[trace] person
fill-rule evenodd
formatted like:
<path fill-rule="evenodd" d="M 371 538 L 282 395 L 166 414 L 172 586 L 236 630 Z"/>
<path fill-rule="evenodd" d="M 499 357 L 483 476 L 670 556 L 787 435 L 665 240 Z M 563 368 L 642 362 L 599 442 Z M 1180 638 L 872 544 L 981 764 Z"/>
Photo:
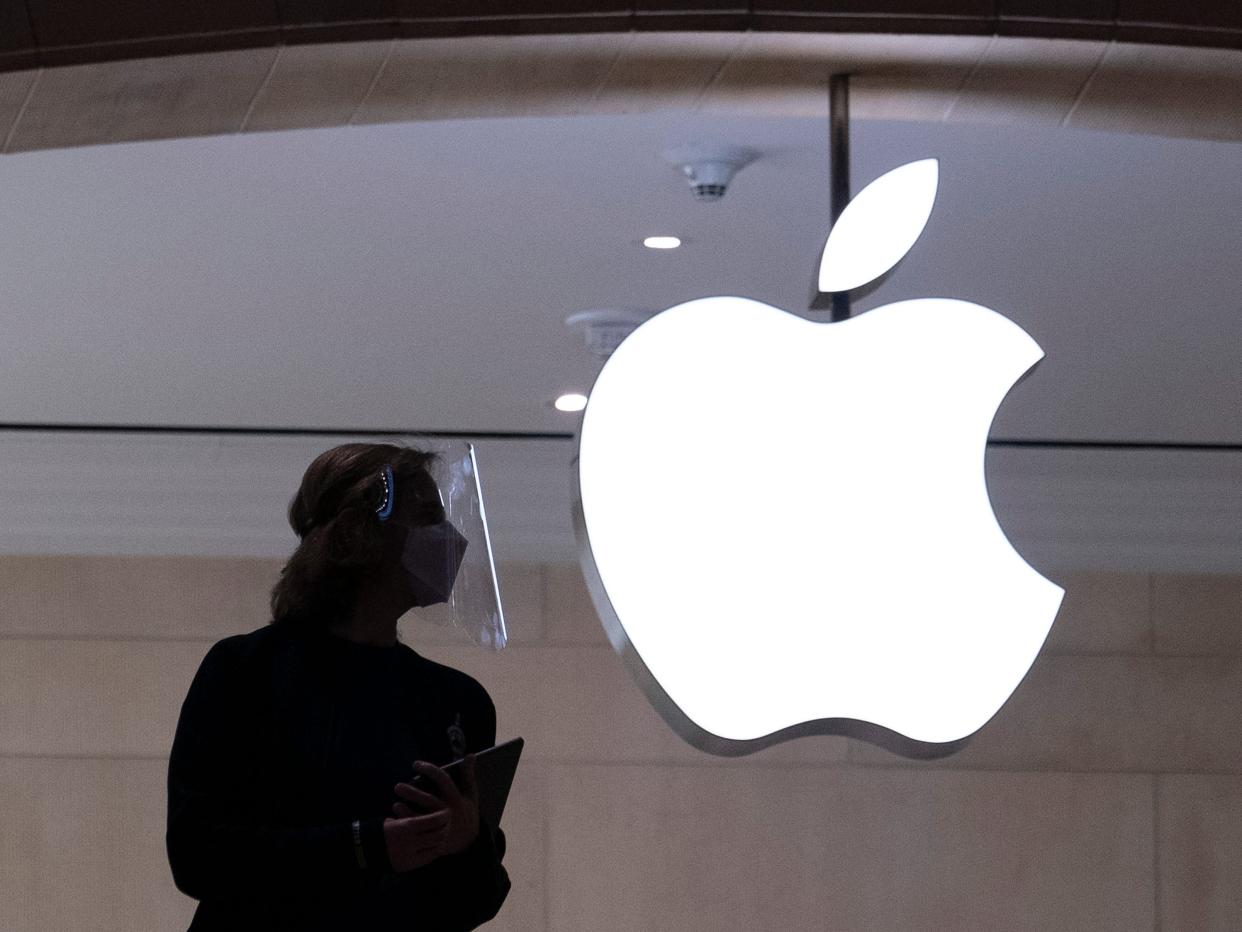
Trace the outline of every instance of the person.
<path fill-rule="evenodd" d="M 397 620 L 412 607 L 447 598 L 460 557 L 437 587 L 413 563 L 444 567 L 443 553 L 420 555 L 420 547 L 433 549 L 449 525 L 429 467 L 435 454 L 389 444 L 347 444 L 325 451 L 310 464 L 287 513 L 300 542 L 271 593 L 272 622 L 251 633 L 223 638 L 204 657 L 181 708 L 169 762 L 167 852 L 176 887 L 199 901 L 190 932 L 473 930 L 496 915 L 509 890 L 503 831 L 480 820 L 473 770 L 473 753 L 495 744 L 496 710 L 488 692 L 471 676 L 423 657 L 398 640 Z M 460 786 L 440 767 L 465 755 Z M 422 773 L 421 789 L 410 781 Z"/>

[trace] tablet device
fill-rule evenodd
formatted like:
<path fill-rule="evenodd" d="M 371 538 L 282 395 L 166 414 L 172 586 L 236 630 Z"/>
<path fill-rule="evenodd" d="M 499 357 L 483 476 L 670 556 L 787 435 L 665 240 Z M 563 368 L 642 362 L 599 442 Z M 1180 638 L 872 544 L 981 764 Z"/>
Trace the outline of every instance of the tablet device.
<path fill-rule="evenodd" d="M 492 827 L 498 827 L 511 787 L 525 740 L 519 737 L 475 753 L 475 773 L 478 790 L 480 818 Z M 465 762 L 459 759 L 442 767 L 460 787 L 460 772 Z M 417 788 L 428 789 L 426 779 L 419 775 L 409 782 Z"/>

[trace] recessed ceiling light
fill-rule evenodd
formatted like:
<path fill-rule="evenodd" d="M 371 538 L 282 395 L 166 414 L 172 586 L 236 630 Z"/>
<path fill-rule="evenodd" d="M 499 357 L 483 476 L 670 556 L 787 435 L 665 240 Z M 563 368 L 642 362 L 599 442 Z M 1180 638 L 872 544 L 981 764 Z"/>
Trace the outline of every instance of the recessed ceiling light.
<path fill-rule="evenodd" d="M 554 407 L 559 411 L 570 413 L 580 412 L 584 410 L 588 401 L 587 396 L 579 393 L 569 393 L 559 396 L 554 403 Z"/>
<path fill-rule="evenodd" d="M 649 236 L 643 240 L 643 245 L 651 249 L 673 249 L 677 248 L 681 245 L 681 241 L 678 237 L 672 236 Z"/>

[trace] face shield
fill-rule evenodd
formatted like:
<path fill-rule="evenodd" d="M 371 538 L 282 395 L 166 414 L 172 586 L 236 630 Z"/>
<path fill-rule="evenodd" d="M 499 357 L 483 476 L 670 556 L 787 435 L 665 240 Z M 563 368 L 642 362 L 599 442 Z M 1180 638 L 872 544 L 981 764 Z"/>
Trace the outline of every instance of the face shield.
<path fill-rule="evenodd" d="M 415 597 L 419 617 L 434 624 L 457 626 L 481 647 L 499 651 L 507 645 L 507 636 L 493 551 L 487 521 L 474 444 L 457 441 L 437 450 L 438 458 L 428 467 L 435 490 L 415 486 L 402 489 L 403 479 L 394 478 L 390 466 L 383 471 L 386 493 L 376 512 L 380 520 L 398 522 L 394 507 L 400 516 L 409 516 L 401 561 L 410 589 Z M 398 505 L 403 494 L 412 496 L 417 506 L 402 508 Z"/>

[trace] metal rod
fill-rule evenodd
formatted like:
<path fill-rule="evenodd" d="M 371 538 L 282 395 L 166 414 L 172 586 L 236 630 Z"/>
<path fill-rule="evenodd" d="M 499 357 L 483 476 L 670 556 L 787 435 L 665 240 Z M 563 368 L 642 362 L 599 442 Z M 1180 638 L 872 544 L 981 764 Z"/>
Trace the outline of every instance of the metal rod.
<path fill-rule="evenodd" d="M 850 199 L 849 74 L 835 74 L 830 77 L 829 91 L 831 224 L 833 229 Z M 836 322 L 848 319 L 852 313 L 849 294 L 844 291 L 831 294 L 831 321 Z"/>

